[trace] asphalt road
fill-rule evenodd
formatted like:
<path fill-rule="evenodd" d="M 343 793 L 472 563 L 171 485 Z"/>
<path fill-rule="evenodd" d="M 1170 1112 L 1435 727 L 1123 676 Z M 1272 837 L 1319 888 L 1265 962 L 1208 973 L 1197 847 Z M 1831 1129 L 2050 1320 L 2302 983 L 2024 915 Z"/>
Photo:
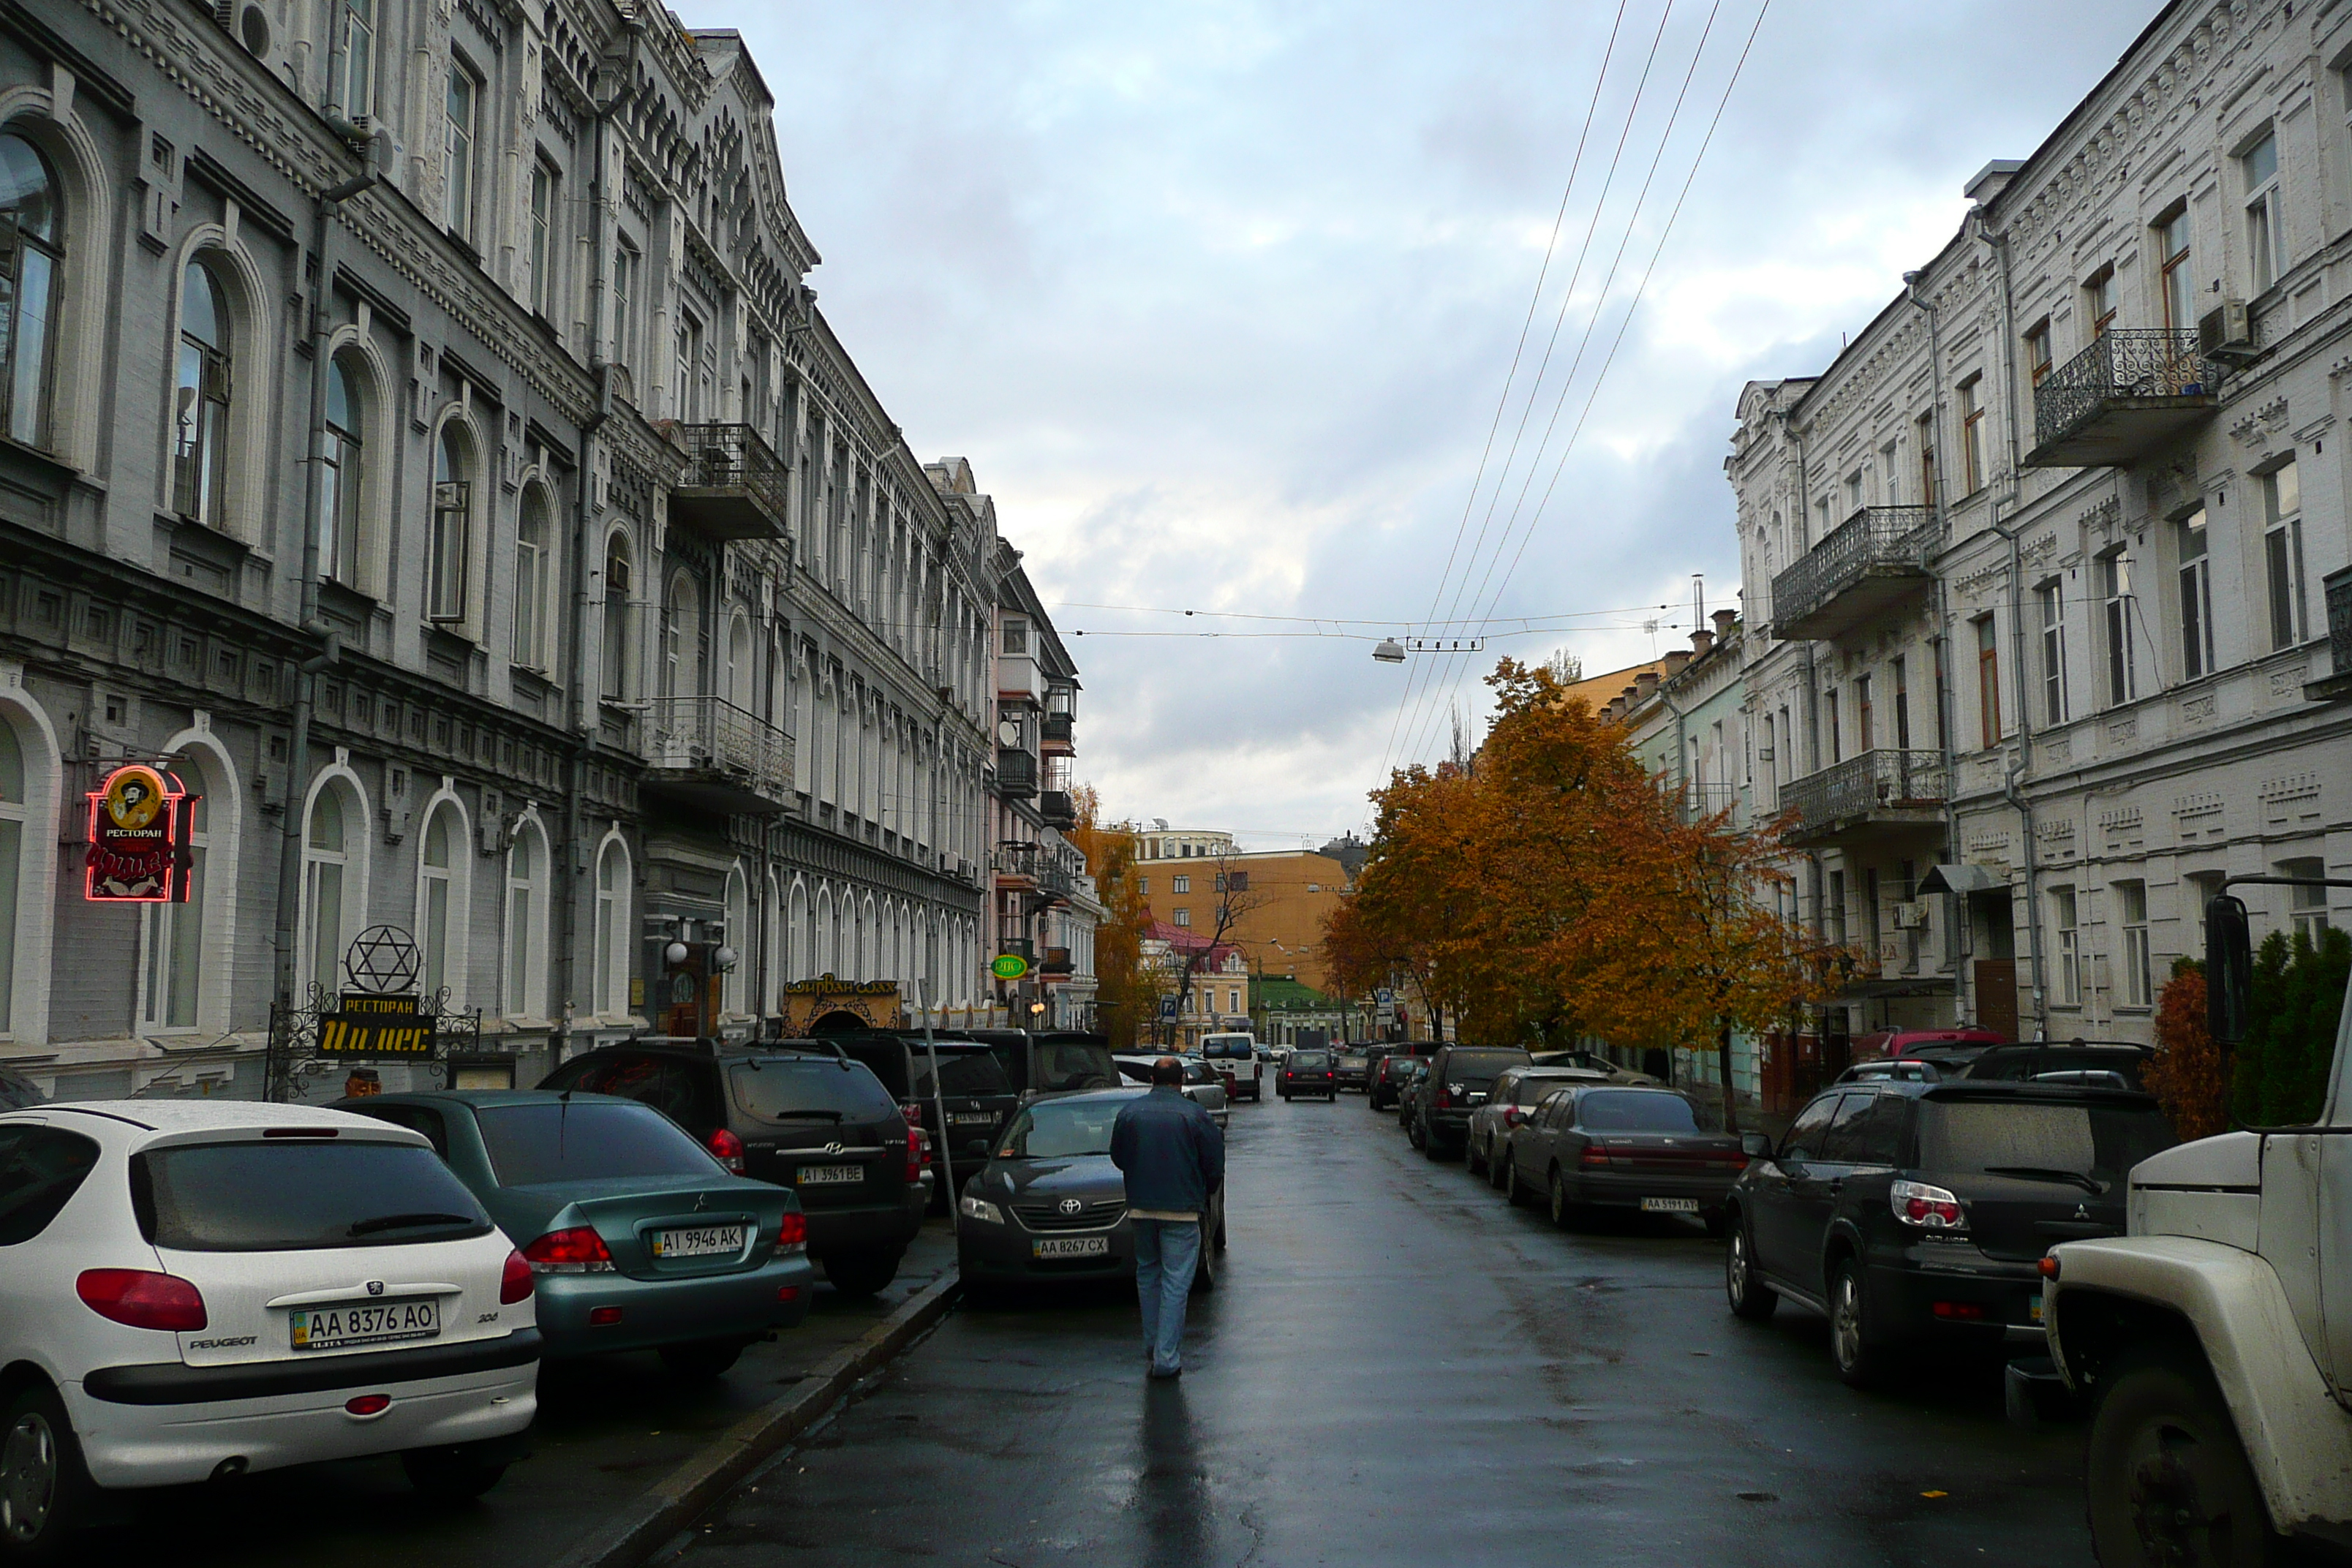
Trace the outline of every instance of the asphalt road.
<path fill-rule="evenodd" d="M 532 1454 L 478 1502 L 452 1507 L 427 1501 L 409 1488 L 396 1458 L 385 1458 L 295 1468 L 211 1484 L 116 1494 L 108 1500 L 115 1526 L 89 1531 L 75 1555 L 85 1563 L 169 1563 L 187 1568 L 531 1568 L 587 1536 L 748 1412 L 793 1393 L 809 1368 L 865 1334 L 952 1263 L 952 1244 L 944 1219 L 932 1222 L 910 1249 L 893 1285 L 877 1298 L 855 1300 L 839 1297 L 820 1278 L 809 1319 L 800 1327 L 749 1350 L 724 1378 L 682 1386 L 650 1352 L 542 1366 Z"/>
<path fill-rule="evenodd" d="M 1236 1106 L 1230 1133 L 1229 1252 L 1220 1289 L 1196 1301 L 1181 1381 L 1147 1385 L 1131 1296 L 959 1311 L 844 1411 L 749 1481 L 661 1558 L 693 1568 L 928 1561 L 1028 1568 L 1062 1564 L 1526 1563 L 1946 1564 L 2077 1565 L 2092 1561 L 2081 1510 L 2079 1426 L 2021 1433 L 2006 1426 L 1993 1368 L 1927 1367 L 1898 1391 L 1858 1394 L 1833 1378 L 1822 1321 L 1790 1306 L 1762 1328 L 1738 1323 L 1724 1308 L 1718 1246 L 1682 1220 L 1640 1221 L 1562 1234 L 1453 1165 L 1430 1164 L 1352 1094 L 1335 1104 Z"/>

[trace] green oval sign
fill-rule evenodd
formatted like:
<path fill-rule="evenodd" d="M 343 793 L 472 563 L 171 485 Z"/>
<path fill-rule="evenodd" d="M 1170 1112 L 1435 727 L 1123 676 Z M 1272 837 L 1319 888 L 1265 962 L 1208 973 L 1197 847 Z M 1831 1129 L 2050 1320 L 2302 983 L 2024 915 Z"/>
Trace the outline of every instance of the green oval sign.
<path fill-rule="evenodd" d="M 1020 980 L 1029 972 L 1030 964 L 1026 958 L 1017 953 L 1003 953 L 994 958 L 992 963 L 992 974 L 998 979 L 1007 981 Z"/>

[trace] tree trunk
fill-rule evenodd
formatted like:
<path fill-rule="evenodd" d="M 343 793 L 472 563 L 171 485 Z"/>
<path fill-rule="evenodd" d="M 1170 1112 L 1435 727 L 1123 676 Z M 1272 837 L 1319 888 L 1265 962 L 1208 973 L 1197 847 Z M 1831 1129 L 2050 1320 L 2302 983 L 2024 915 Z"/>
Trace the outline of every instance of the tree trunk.
<path fill-rule="evenodd" d="M 1737 1136 L 1739 1132 L 1733 1079 L 1732 1028 L 1727 1019 L 1720 1023 L 1717 1041 L 1719 1073 L 1721 1083 L 1723 1129 L 1726 1132 Z"/>

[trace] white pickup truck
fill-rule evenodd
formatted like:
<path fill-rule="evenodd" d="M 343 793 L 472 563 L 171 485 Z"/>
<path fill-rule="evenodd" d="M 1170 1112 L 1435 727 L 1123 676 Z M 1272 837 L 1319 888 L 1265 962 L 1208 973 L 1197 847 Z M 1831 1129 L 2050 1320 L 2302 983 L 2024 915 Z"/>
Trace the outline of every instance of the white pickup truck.
<path fill-rule="evenodd" d="M 2272 1564 L 2289 1536 L 2352 1548 L 2352 1052 L 2339 1026 L 2323 1116 L 2309 1127 L 2240 1130 L 2176 1147 L 2142 1162 L 2128 1173 L 2126 1236 L 2063 1243 L 2044 1260 L 2044 1321 L 2057 1372 L 2092 1410 L 2086 1457 L 2088 1518 L 2103 1568 Z M 2213 1037 L 2227 1046 L 2243 1037 L 2251 963 L 2244 906 L 2224 891 L 2208 908 L 2208 972 Z"/>

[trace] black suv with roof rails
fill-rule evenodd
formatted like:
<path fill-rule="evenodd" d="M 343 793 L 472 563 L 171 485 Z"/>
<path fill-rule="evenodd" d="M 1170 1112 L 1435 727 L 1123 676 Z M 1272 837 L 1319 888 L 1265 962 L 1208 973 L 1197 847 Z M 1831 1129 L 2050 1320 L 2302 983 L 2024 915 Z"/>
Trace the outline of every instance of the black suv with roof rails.
<path fill-rule="evenodd" d="M 669 1116 L 734 1172 L 793 1190 L 807 1218 L 809 1256 L 845 1295 L 871 1295 L 894 1279 L 905 1249 L 919 1228 L 928 1195 L 919 1145 L 898 1102 L 874 1072 L 824 1041 L 764 1042 L 718 1050 L 696 1043 L 636 1041 L 594 1049 L 557 1067 L 538 1088 L 620 1096 L 650 1105 Z"/>
<path fill-rule="evenodd" d="M 1019 1029 L 971 1029 L 958 1032 L 961 1037 L 982 1041 L 993 1050 L 1014 1092 L 1024 1101 L 1039 1094 L 1118 1087 L 1123 1082 L 1105 1035 L 1076 1031 L 1030 1031 Z"/>
<path fill-rule="evenodd" d="M 2059 1242 L 2125 1234 L 2128 1171 L 2177 1141 L 2154 1099 L 2145 1094 L 2088 1085 L 1944 1079 L 1940 1081 L 1883 1079 L 1840 1084 L 1815 1096 L 1777 1144 L 1758 1133 L 1742 1140 L 1749 1161 L 1728 1198 L 1726 1279 L 1730 1309 L 1743 1320 L 1764 1321 L 1784 1294 L 1829 1316 L 1832 1360 L 1844 1381 L 1861 1387 L 1885 1373 L 1902 1343 L 1937 1333 L 1993 1350 L 2011 1342 L 2041 1343 L 2041 1259 Z"/>
<path fill-rule="evenodd" d="M 929 1135 L 933 1151 L 946 1153 L 956 1184 L 988 1161 L 992 1133 L 1018 1106 L 1020 1099 L 994 1047 L 982 1039 L 933 1033 L 929 1041 L 919 1032 L 881 1032 L 825 1037 L 814 1043 L 816 1048 L 836 1047 L 870 1069 L 900 1104 L 913 1109 L 911 1118 Z M 950 1199 L 945 1173 L 929 1204 L 933 1212 L 945 1213 Z M 939 1095 L 934 1097 L 929 1065 L 934 1052 L 939 1064 Z M 945 1138 L 938 1122 L 943 1106 L 948 1122 Z"/>
<path fill-rule="evenodd" d="M 1494 1079 L 1509 1067 L 1533 1065 L 1529 1051 L 1517 1047 L 1485 1047 L 1448 1043 L 1440 1047 L 1432 1058 L 1426 1077 L 1408 1091 L 1412 1118 L 1407 1127 L 1410 1142 L 1433 1161 L 1462 1157 L 1467 1147 L 1469 1120 L 1473 1111 L 1484 1102 Z"/>

